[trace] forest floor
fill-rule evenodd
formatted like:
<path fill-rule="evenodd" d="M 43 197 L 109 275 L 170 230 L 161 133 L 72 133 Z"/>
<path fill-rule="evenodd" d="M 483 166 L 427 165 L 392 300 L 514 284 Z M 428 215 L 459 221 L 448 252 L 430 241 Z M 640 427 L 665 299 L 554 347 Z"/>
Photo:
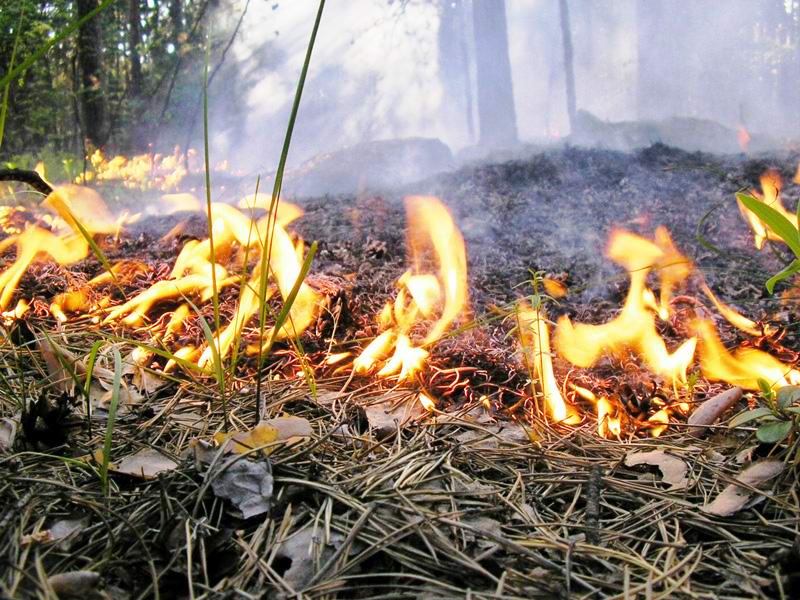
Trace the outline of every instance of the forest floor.
<path fill-rule="evenodd" d="M 781 327 L 782 359 L 795 360 L 800 343 L 792 298 L 767 295 L 763 282 L 786 263 L 780 249 L 758 252 L 736 206 L 734 192 L 756 186 L 766 167 L 779 168 L 790 183 L 797 167 L 796 155 L 749 158 L 691 154 L 658 145 L 634 154 L 575 149 L 553 150 L 503 162 L 471 166 L 384 194 L 298 199 L 306 214 L 291 227 L 307 240 L 321 243 L 309 281 L 329 297 L 328 309 L 302 339 L 309 359 L 318 366 L 315 394 L 297 373 L 299 357 L 288 347 L 271 356 L 260 399 L 245 376 L 223 406 L 212 383 L 175 375 L 122 408 L 114 428 L 107 495 L 91 458 L 103 445 L 108 411 L 96 410 L 88 427 L 81 394 L 52 385 L 38 332 L 47 323 L 35 315 L 7 335 L 15 344 L 3 344 L 2 433 L 7 443 L 16 427 L 14 446 L 0 450 L 0 591 L 11 597 L 206 598 L 411 598 L 650 597 L 654 598 L 793 597 L 800 593 L 797 474 L 789 446 L 757 443 L 752 428 L 719 427 L 700 439 L 678 422 L 656 439 L 642 431 L 613 440 L 599 437 L 590 414 L 576 427 L 548 425 L 541 416 L 506 412 L 524 393 L 528 375 L 519 365 L 508 320 L 496 317 L 500 308 L 529 293 L 532 270 L 566 283 L 570 294 L 549 306 L 550 316 L 599 323 L 613 318 L 624 301 L 628 278 L 602 254 L 613 227 L 650 236 L 662 224 L 718 295 L 753 319 Z M 395 387 L 370 377 L 353 377 L 322 366 L 328 353 L 354 348 L 376 332 L 374 317 L 392 294 L 406 261 L 403 195 L 435 194 L 450 206 L 468 247 L 471 310 L 476 326 L 433 347 L 431 367 L 416 385 Z M 766 490 L 755 490 L 745 508 L 726 518 L 701 511 L 751 461 L 770 456 L 788 463 Z M 167 220 L 131 228 L 108 256 L 166 261 L 176 251 L 157 242 L 174 223 Z M 243 454 L 218 452 L 207 443 L 223 430 L 225 418 L 243 432 L 266 420 L 278 435 L 261 441 L 268 448 Z M 76 271 L 98 269 L 88 261 L 68 273 L 39 266 L 23 277 L 21 289 L 46 297 L 64 288 Z M 658 450 L 678 461 L 678 481 L 653 466 L 626 466 L 626 456 Z M 86 355 L 94 341 L 86 322 L 66 323 L 58 334 L 77 355 Z M 697 403 L 726 387 L 699 377 L 693 389 Z M 420 386 L 437 397 L 436 412 L 422 411 L 416 400 Z M 722 339 L 731 347 L 747 337 L 720 325 Z M 800 197 L 800 187 L 787 182 L 784 198 L 790 208 Z M 660 330 L 671 346 L 682 333 L 667 324 Z M 702 301 L 696 278 L 681 292 Z M 561 382 L 571 367 L 557 358 L 556 375 Z M 236 298 L 222 297 L 224 316 Z M 142 478 L 142 461 L 156 473 Z M 19 418 L 21 393 L 29 406 Z M 490 398 L 490 411 L 477 399 Z"/>

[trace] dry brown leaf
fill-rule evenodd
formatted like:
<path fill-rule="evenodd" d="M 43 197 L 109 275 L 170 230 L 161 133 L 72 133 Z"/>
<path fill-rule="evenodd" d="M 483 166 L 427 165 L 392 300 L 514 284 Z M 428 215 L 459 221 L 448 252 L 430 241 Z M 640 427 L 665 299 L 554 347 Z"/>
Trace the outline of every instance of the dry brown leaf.
<path fill-rule="evenodd" d="M 743 389 L 737 386 L 714 396 L 701 404 L 689 417 L 687 422 L 690 428 L 689 434 L 697 438 L 703 436 L 707 430 L 707 426 L 712 425 L 718 421 L 724 413 L 733 407 L 741 398 L 743 394 Z"/>
<path fill-rule="evenodd" d="M 109 471 L 138 478 L 147 480 L 156 478 L 160 473 L 172 470 L 178 467 L 178 463 L 154 449 L 146 448 L 115 463 L 109 463 Z M 95 462 L 102 462 L 103 451 L 99 449 L 95 453 Z"/>
<path fill-rule="evenodd" d="M 701 507 L 702 511 L 708 514 L 725 517 L 730 516 L 744 508 L 752 493 L 749 489 L 736 484 L 729 484 L 711 503 Z M 750 487 L 758 488 L 773 479 L 781 473 L 785 466 L 783 462 L 778 460 L 767 460 L 753 464 L 746 468 L 737 476 L 736 480 Z"/>
<path fill-rule="evenodd" d="M 377 437 L 384 437 L 394 434 L 399 428 L 426 415 L 425 411 L 416 399 L 411 399 L 399 402 L 386 400 L 364 406 L 364 411 L 370 427 Z"/>
<path fill-rule="evenodd" d="M 635 466 L 644 464 L 658 467 L 662 474 L 662 481 L 670 485 L 669 490 L 682 489 L 688 485 L 688 480 L 687 476 L 688 466 L 684 461 L 661 450 L 656 450 L 647 452 L 632 452 L 627 454 L 625 458 L 625 466 Z"/>
<path fill-rule="evenodd" d="M 71 571 L 69 572 L 61 573 L 48 577 L 48 583 L 59 598 L 81 597 L 97 590 L 100 582 L 100 574 L 90 571 Z"/>
<path fill-rule="evenodd" d="M 240 457 L 231 464 L 218 465 L 218 474 L 212 475 L 212 488 L 216 496 L 230 500 L 246 519 L 268 512 L 271 506 L 274 482 L 270 463 L 266 459 L 255 461 Z"/>
<path fill-rule="evenodd" d="M 4 418 L 0 420 L 0 451 L 10 450 L 13 447 L 18 428 L 18 419 L 14 418 Z"/>
<path fill-rule="evenodd" d="M 249 431 L 225 434 L 221 432 L 214 435 L 214 439 L 218 446 L 225 449 L 225 452 L 234 452 L 245 454 L 256 448 L 264 448 L 264 452 L 271 453 L 274 449 L 270 445 L 276 442 L 294 442 L 311 436 L 312 432 L 310 422 L 306 419 L 300 417 L 288 416 L 262 421 Z"/>
<path fill-rule="evenodd" d="M 21 545 L 27 545 L 37 543 L 45 543 L 62 542 L 62 549 L 64 540 L 65 541 L 74 534 L 84 529 L 88 523 L 88 518 L 83 518 L 79 519 L 65 519 L 57 521 L 50 526 L 50 528 L 22 536 L 21 541 Z"/>

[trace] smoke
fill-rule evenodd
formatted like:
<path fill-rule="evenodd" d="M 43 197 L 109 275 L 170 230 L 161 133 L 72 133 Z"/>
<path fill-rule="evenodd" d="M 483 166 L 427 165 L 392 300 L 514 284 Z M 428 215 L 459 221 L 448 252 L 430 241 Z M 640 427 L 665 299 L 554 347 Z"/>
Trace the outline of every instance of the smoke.
<path fill-rule="evenodd" d="M 666 0 L 569 0 L 578 108 L 601 122 L 645 120 L 652 123 L 677 117 L 696 121 L 669 122 L 624 136 L 620 147 L 642 145 L 661 139 L 692 149 L 692 138 L 710 138 L 706 127 L 725 141 L 710 148 L 724 152 L 737 151 L 734 133 L 742 125 L 766 146 L 778 147 L 797 134 L 800 111 L 798 40 L 800 36 L 800 12 L 792 1 L 704 0 L 677 3 Z M 350 0 L 329 2 L 325 9 L 294 136 L 290 163 L 296 165 L 316 155 L 368 141 L 414 137 L 439 138 L 456 152 L 477 144 L 480 130 L 476 93 L 475 52 L 471 0 Z M 236 73 L 212 89 L 212 131 L 215 150 L 248 171 L 269 169 L 276 163 L 318 3 L 252 0 L 225 67 Z M 522 143 L 559 143 L 570 133 L 565 94 L 564 58 L 557 0 L 506 0 L 507 29 L 517 127 Z M 229 25 L 245 3 L 241 0 L 227 6 Z M 584 141 L 603 145 L 603 141 L 590 136 Z M 673 127 L 690 130 L 674 135 Z"/>

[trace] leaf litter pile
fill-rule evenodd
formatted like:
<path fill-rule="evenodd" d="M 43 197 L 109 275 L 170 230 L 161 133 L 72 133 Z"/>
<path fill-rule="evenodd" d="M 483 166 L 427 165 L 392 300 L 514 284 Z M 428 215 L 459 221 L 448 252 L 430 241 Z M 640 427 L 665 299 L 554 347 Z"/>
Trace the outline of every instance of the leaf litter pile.
<path fill-rule="evenodd" d="M 134 360 L 135 347 L 76 318 L 57 326 L 41 309 L 8 327 L 1 347 L 0 496 L 1 593 L 10 598 L 38 597 L 129 598 L 307 598 L 793 597 L 800 592 L 796 429 L 783 436 L 762 432 L 753 413 L 771 392 L 717 382 L 692 368 L 688 415 L 671 414 L 668 428 L 628 416 L 628 427 L 614 436 L 588 413 L 568 426 L 526 403 L 529 374 L 519 362 L 506 305 L 531 292 L 531 278 L 569 291 L 548 307 L 550 320 L 566 314 L 577 323 L 606 323 L 625 301 L 628 284 L 601 254 L 613 229 L 622 228 L 647 236 L 662 224 L 716 294 L 772 333 L 750 342 L 796 364 L 798 344 L 793 287 L 787 282 L 774 297 L 764 291 L 764 281 L 790 261 L 778 243 L 759 253 L 736 205 L 735 192 L 758 187 L 759 175 L 772 166 L 792 180 L 797 156 L 719 158 L 655 146 L 633 155 L 596 150 L 557 150 L 472 166 L 388 193 L 298 200 L 305 212 L 295 229 L 304 239 L 320 241 L 309 283 L 328 303 L 302 337 L 303 350 L 280 341 L 268 356 L 260 386 L 254 383 L 252 358 L 244 357 L 223 402 L 214 378 L 151 369 Z M 471 323 L 430 348 L 430 362 L 414 380 L 405 382 L 339 369 L 331 357 L 355 352 L 378 334 L 374 317 L 393 294 L 406 265 L 404 195 L 433 194 L 448 204 L 467 245 Z M 630 390 L 631 399 L 660 403 L 638 364 L 602 363 L 579 377 L 562 357 L 554 363 L 557 381 L 592 382 L 604 390 Z M 163 235 L 179 225 L 178 239 L 205 236 L 182 223 L 165 219 L 128 228 L 108 260 L 145 257 L 167 261 L 176 254 Z M 19 285 L 26 294 L 48 298 L 101 272 L 88 260 L 68 268 L 34 263 Z M 181 343 L 201 345 L 204 334 L 198 320 L 185 328 Z M 680 301 L 713 309 L 694 282 Z M 718 334 L 729 349 L 747 336 L 722 325 Z M 218 309 L 230 321 L 237 297 L 224 290 Z M 772 400 L 791 409 L 799 398 L 789 386 Z M 791 207 L 800 195 L 788 185 L 783 200 Z M 681 331 L 660 329 L 674 348 Z M 421 389 L 435 398 L 435 408 L 421 403 Z M 144 289 L 153 282 L 146 276 L 133 280 Z M 306 362 L 314 367 L 313 383 L 304 374 Z M 393 336 L 403 337 L 398 315 Z M 211 323 L 210 305 L 199 311 Z"/>

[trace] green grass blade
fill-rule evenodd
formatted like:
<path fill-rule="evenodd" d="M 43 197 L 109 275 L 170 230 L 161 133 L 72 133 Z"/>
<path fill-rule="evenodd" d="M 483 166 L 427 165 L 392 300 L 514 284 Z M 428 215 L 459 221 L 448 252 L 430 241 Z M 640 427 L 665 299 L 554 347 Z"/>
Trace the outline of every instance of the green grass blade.
<path fill-rule="evenodd" d="M 774 293 L 775 285 L 779 282 L 789 278 L 800 271 L 800 260 L 795 259 L 786 267 L 778 273 L 768 279 L 765 285 L 766 288 L 770 294 Z"/>
<path fill-rule="evenodd" d="M 210 247 L 210 261 L 212 265 L 211 273 L 212 289 L 212 299 L 215 329 L 219 337 L 220 328 L 219 297 L 215 267 L 216 263 L 216 258 L 213 231 L 211 188 L 208 125 L 208 73 L 210 46 L 207 41 L 205 55 L 203 89 L 203 112 L 204 134 L 204 157 L 205 179 L 206 202 L 208 226 L 208 235 Z"/>
<path fill-rule="evenodd" d="M 265 350 L 268 355 L 280 331 L 289 318 L 291 309 L 295 301 L 301 287 L 310 269 L 317 250 L 317 242 L 315 241 L 311 246 L 306 256 L 298 276 L 291 291 L 285 299 L 282 307 L 276 319 L 273 331 L 269 342 Z M 259 373 L 261 365 L 259 362 Z"/>
<path fill-rule="evenodd" d="M 212 361 L 214 369 L 214 376 L 218 384 L 223 408 L 224 426 L 224 430 L 227 434 L 229 430 L 229 419 L 227 409 L 227 402 L 225 384 L 225 376 L 224 369 L 218 347 L 215 341 L 215 336 L 206 320 L 199 311 L 196 305 L 186 298 L 185 300 L 195 312 L 199 321 L 212 356 Z M 216 339 L 220 339 L 218 335 Z"/>
<path fill-rule="evenodd" d="M 88 21 L 111 5 L 116 0 L 104 0 L 102 3 L 83 17 L 73 22 L 60 32 L 55 35 L 39 48 L 17 67 L 9 70 L 6 74 L 0 81 L 0 87 L 4 87 L 8 83 L 31 66 L 40 59 L 53 47 L 58 44 Z"/>
<path fill-rule="evenodd" d="M 259 312 L 259 335 L 258 370 L 256 374 L 256 397 L 260 399 L 261 385 L 261 367 L 263 359 L 263 341 L 266 324 L 266 315 L 265 298 L 269 271 L 268 268 L 274 229 L 277 219 L 277 206 L 279 201 L 283 176 L 288 155 L 294 128 L 311 59 L 325 4 L 325 0 L 320 0 L 315 20 L 297 86 L 277 170 L 276 171 L 270 209 L 270 217 L 273 221 L 268 225 L 269 251 L 262 246 L 262 255 L 260 276 L 259 295 L 261 305 Z M 268 345 L 271 349 L 272 342 Z"/>
<path fill-rule="evenodd" d="M 798 258 L 800 258 L 800 237 L 798 234 L 797 226 L 790 221 L 778 211 L 750 195 L 743 193 L 737 193 L 736 197 L 746 208 L 752 212 L 770 229 L 776 234 L 785 242 Z"/>
<path fill-rule="evenodd" d="M 86 368 L 86 376 L 83 390 L 86 403 L 87 416 L 88 432 L 91 437 L 91 405 L 90 392 L 94 367 L 98 353 L 103 344 L 103 340 L 96 340 L 93 345 L 88 356 Z"/>
<path fill-rule="evenodd" d="M 1 149 L 4 137 L 5 122 L 6 122 L 9 98 L 12 80 L 10 80 L 5 83 L 3 91 L 2 105 L 0 108 L 0 147 Z M 16 56 L 22 28 L 22 21 L 24 14 L 24 10 L 20 13 L 9 65 L 9 70 L 13 70 L 14 64 L 16 60 Z"/>
<path fill-rule="evenodd" d="M 112 442 L 112 437 L 119 404 L 121 383 L 122 367 L 121 356 L 118 349 L 114 346 L 113 350 L 114 362 L 114 377 L 112 387 L 112 392 L 111 403 L 109 408 L 108 419 L 104 440 L 102 462 L 100 471 L 102 492 L 105 498 L 109 494 L 108 472 Z"/>

